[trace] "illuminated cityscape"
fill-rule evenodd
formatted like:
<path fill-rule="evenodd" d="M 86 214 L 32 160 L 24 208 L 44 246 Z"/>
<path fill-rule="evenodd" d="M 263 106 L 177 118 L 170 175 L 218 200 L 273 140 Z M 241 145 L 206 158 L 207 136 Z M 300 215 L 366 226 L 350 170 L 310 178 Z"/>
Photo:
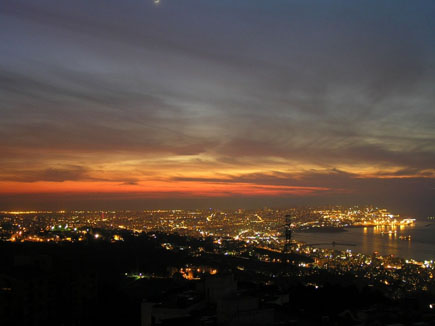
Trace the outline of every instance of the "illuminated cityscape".
<path fill-rule="evenodd" d="M 110 211 L 2 212 L 1 240 L 13 242 L 78 242 L 96 240 L 115 242 L 124 240 L 123 236 L 126 232 L 134 236 L 145 234 L 150 237 L 159 234 L 172 234 L 198 239 L 211 239 L 214 245 L 210 252 L 201 247 L 193 248 L 165 242 L 160 245 L 167 250 L 184 250 L 195 257 L 210 253 L 238 257 L 249 257 L 262 262 L 279 264 L 284 262 L 281 253 L 285 241 L 283 232 L 284 216 L 290 214 L 296 216 L 292 225 L 293 232 L 314 232 L 318 231 L 339 232 L 348 227 L 373 227 L 375 231 L 382 234 L 386 232 L 390 237 L 397 236 L 397 228 L 403 229 L 414 223 L 415 219 L 404 219 L 390 213 L 386 209 L 370 208 L 344 208 L 337 207 L 328 209 L 301 209 L 275 210 L 271 209 L 226 211 L 222 210 L 176 210 Z M 392 256 L 382 256 L 377 253 L 366 255 L 354 252 L 350 249 L 342 250 L 320 248 L 293 240 L 292 252 L 309 257 L 310 262 L 302 262 L 297 265 L 311 270 L 322 269 L 332 270 L 340 274 L 349 272 L 371 281 L 385 283 L 387 286 L 400 279 L 400 290 L 408 290 L 427 289 L 432 282 L 435 265 L 433 260 L 421 262 Z"/>
<path fill-rule="evenodd" d="M 45 244 L 70 250 L 90 249 L 106 244 L 115 247 L 106 250 L 120 250 L 124 246 L 132 251 L 140 243 L 147 248 L 152 244 L 152 251 L 160 252 L 159 264 L 154 266 L 143 262 L 121 264 L 113 270 L 122 283 L 139 285 L 143 282 L 168 282 L 172 280 L 183 280 L 194 285 L 196 290 L 184 294 L 196 302 L 211 302 L 196 312 L 205 317 L 203 310 L 213 302 L 218 303 L 216 314 L 209 322 L 220 324 L 229 317 L 218 307 L 229 294 L 245 293 L 238 286 L 234 276 L 241 281 L 247 277 L 268 287 L 292 280 L 301 284 L 306 289 L 327 290 L 331 283 L 358 284 L 361 288 L 374 289 L 390 300 L 402 300 L 415 293 L 435 293 L 435 260 L 420 261 L 391 255 L 382 255 L 376 252 L 366 254 L 353 250 L 352 244 L 332 243 L 330 249 L 292 239 L 289 251 L 284 251 L 285 241 L 285 222 L 288 215 L 292 217 L 290 227 L 293 234 L 325 232 L 332 235 L 354 228 L 366 230 L 370 228 L 379 236 L 395 237 L 399 242 L 398 230 L 404 231 L 414 227 L 416 221 L 411 218 L 404 218 L 385 209 L 373 207 L 330 207 L 325 208 L 253 209 L 222 210 L 214 209 L 178 210 L 108 211 L 4 211 L 0 213 L 0 235 L 3 243 L 20 246 L 33 243 L 41 245 Z M 142 302 L 142 322 L 148 318 L 158 318 L 162 323 L 180 320 L 176 310 L 165 308 L 163 316 L 158 305 L 150 305 L 147 300 Z M 44 270 L 49 270 L 55 256 L 38 255 L 32 258 L 17 254 L 15 258 L 14 268 L 21 268 L 35 264 Z M 251 314 L 264 314 L 263 307 L 268 300 L 259 293 L 251 294 L 263 303 L 257 303 L 247 310 Z M 226 284 L 227 294 L 217 292 L 204 301 L 202 286 L 220 287 Z M 274 307 L 263 321 L 270 324 L 277 312 Z M 279 292 L 284 305 L 290 298 L 285 289 L 288 285 Z M 86 301 L 97 293 L 80 292 L 81 300 Z M 189 320 L 198 320 L 190 312 L 184 311 L 183 316 Z M 90 281 L 89 276 L 85 271 L 85 279 L 98 289 L 98 280 Z M 14 286 L 3 287 L 1 294 L 5 297 Z M 247 317 L 238 316 L 240 323 L 245 323 Z M 309 317 L 299 314 L 302 321 Z M 164 258 L 167 252 L 172 258 Z M 406 241 L 413 241 L 406 236 Z"/>
<path fill-rule="evenodd" d="M 338 207 L 330 209 L 291 209 L 231 210 L 155 210 L 133 211 L 1 211 L 3 222 L 11 226 L 7 229 L 2 229 L 2 239 L 8 241 L 82 241 L 91 229 L 118 230 L 128 230 L 135 233 L 148 232 L 154 232 L 177 233 L 181 235 L 196 237 L 228 237 L 235 240 L 246 241 L 276 249 L 282 247 L 282 227 L 285 215 L 295 215 L 294 221 L 291 228 L 295 231 L 315 231 L 319 229 L 339 232 L 346 227 L 374 227 L 379 232 L 384 232 L 383 228 L 391 228 L 390 234 L 397 234 L 396 229 L 415 224 L 415 219 L 405 218 L 389 213 L 386 209 L 370 208 L 345 208 Z"/>

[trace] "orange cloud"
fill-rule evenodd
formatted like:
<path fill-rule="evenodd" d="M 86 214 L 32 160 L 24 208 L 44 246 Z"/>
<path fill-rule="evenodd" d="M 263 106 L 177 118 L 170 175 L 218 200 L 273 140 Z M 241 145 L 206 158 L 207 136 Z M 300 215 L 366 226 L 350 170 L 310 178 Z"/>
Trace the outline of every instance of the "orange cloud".
<path fill-rule="evenodd" d="M 261 185 L 249 183 L 235 183 L 205 182 L 174 181 L 170 182 L 164 181 L 154 181 L 134 183 L 104 182 L 100 181 L 90 182 L 76 181 L 56 182 L 41 181 L 32 183 L 14 182 L 4 182 L 0 183 L 0 194 L 10 194 L 55 193 L 59 194 L 64 193 L 132 193 L 146 197 L 163 197 L 169 194 L 181 197 L 187 196 L 210 197 L 222 197 L 238 195 L 261 196 L 269 196 L 292 195 L 301 196 L 314 194 L 331 190 L 326 187 Z"/>

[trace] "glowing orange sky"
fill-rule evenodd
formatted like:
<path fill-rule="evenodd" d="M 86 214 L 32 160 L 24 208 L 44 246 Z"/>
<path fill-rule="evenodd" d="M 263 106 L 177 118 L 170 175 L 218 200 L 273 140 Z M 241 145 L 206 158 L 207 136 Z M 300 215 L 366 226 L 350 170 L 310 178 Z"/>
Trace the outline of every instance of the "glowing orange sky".
<path fill-rule="evenodd" d="M 328 190 L 328 188 L 322 187 L 275 186 L 269 185 L 259 185 L 243 183 L 235 183 L 231 184 L 203 182 L 165 182 L 161 181 L 133 184 L 122 184 L 110 182 L 74 182 L 68 181 L 60 183 L 56 182 L 45 182 L 26 183 L 8 182 L 1 183 L 1 188 L 0 193 L 12 194 L 41 193 L 113 193 L 128 193 L 141 194 L 146 197 L 164 197 L 168 195 L 178 194 L 178 196 L 203 196 L 216 197 L 238 195 L 261 196 L 286 195 L 309 195 Z"/>

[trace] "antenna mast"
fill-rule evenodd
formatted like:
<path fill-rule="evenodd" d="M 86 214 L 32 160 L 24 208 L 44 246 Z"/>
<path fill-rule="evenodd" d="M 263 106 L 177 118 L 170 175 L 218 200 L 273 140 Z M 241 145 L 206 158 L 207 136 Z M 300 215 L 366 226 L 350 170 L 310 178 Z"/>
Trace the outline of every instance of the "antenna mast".
<path fill-rule="evenodd" d="M 284 223 L 285 231 L 285 240 L 283 250 L 283 254 L 287 254 L 291 252 L 290 251 L 292 246 L 292 227 L 291 225 L 293 218 L 291 215 L 286 215 L 285 218 L 285 225 Z"/>

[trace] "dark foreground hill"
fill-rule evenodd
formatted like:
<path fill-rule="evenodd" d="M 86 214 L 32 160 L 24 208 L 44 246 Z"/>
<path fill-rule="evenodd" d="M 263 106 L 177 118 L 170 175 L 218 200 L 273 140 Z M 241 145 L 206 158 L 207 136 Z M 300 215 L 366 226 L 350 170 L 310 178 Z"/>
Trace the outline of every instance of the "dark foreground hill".
<path fill-rule="evenodd" d="M 352 274 L 338 276 L 326 271 L 303 271 L 294 264 L 281 264 L 267 263 L 245 256 L 233 256 L 215 251 L 212 239 L 199 240 L 175 235 L 157 234 L 135 236 L 126 232 L 121 241 L 90 240 L 78 243 L 0 243 L 0 325 L 224 325 L 386 325 L 394 323 L 406 325 L 434 325 L 435 317 L 426 304 L 434 299 L 427 293 L 410 293 L 397 300 L 387 296 L 384 288 L 371 286 L 355 280 Z M 309 261 L 310 257 L 292 256 L 291 261 Z M 257 254 L 264 254 L 264 249 L 258 249 Z"/>

